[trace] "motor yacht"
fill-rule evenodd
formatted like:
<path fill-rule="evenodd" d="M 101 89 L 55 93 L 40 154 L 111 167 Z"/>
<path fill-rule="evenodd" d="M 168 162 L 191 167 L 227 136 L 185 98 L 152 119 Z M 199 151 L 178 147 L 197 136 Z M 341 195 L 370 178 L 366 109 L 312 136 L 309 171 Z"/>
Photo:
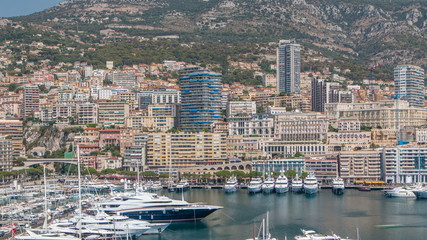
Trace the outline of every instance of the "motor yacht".
<path fill-rule="evenodd" d="M 292 180 L 291 187 L 292 192 L 300 193 L 303 192 L 303 183 L 302 179 L 301 179 L 297 176 Z"/>
<path fill-rule="evenodd" d="M 248 186 L 248 192 L 251 193 L 257 193 L 261 192 L 262 188 L 262 182 L 261 178 L 252 178 Z"/>
<path fill-rule="evenodd" d="M 301 229 L 303 235 L 299 235 L 295 236 L 295 240 L 340 240 L 349 239 L 347 238 L 342 238 L 339 236 L 335 234 L 329 235 L 320 234 L 313 230 L 307 230 Z"/>
<path fill-rule="evenodd" d="M 315 173 L 309 173 L 309 174 L 305 180 L 304 181 L 304 192 L 307 194 L 313 194 L 317 193 L 319 188 L 319 183 L 318 185 L 317 179 L 314 174 Z"/>
<path fill-rule="evenodd" d="M 265 193 L 270 193 L 274 191 L 275 181 L 270 172 L 267 176 L 267 177 L 264 182 L 264 184 L 262 184 L 262 191 Z"/>
<path fill-rule="evenodd" d="M 414 192 L 414 191 L 419 190 L 415 187 L 397 187 L 390 190 L 385 190 L 384 192 L 385 196 L 389 197 L 402 198 L 415 198 L 416 196 Z"/>
<path fill-rule="evenodd" d="M 176 186 L 176 190 L 179 191 L 184 191 L 188 190 L 190 186 L 188 182 L 186 182 L 188 181 L 184 179 L 180 181 Z"/>
<path fill-rule="evenodd" d="M 284 193 L 288 192 L 289 188 L 288 187 L 288 178 L 281 172 L 280 176 L 276 179 L 275 185 L 275 189 L 276 193 Z"/>
<path fill-rule="evenodd" d="M 224 191 L 228 193 L 237 191 L 238 187 L 238 181 L 236 177 L 236 175 L 235 177 L 234 175 L 229 178 L 224 186 Z"/>
<path fill-rule="evenodd" d="M 344 193 L 345 186 L 344 181 L 342 178 L 338 177 L 337 177 L 333 179 L 332 184 L 333 184 L 332 188 L 332 192 L 339 195 Z"/>
<path fill-rule="evenodd" d="M 109 200 L 103 202 L 98 205 L 98 208 L 88 210 L 93 213 L 98 211 L 98 209 L 104 211 L 108 214 L 118 214 L 126 216 L 133 219 L 143 220 L 151 222 L 163 222 L 186 221 L 193 221 L 200 220 L 223 207 L 219 206 L 208 205 L 204 203 L 189 203 L 184 200 L 177 200 L 169 198 L 165 196 L 160 196 L 154 193 L 144 192 L 138 192 L 133 195 L 119 196 L 114 197 Z"/>

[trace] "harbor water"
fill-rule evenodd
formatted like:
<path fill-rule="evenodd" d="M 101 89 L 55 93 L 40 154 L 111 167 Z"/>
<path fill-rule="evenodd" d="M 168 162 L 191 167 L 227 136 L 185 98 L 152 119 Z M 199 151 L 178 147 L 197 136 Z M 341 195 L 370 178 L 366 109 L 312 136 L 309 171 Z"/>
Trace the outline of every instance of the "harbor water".
<path fill-rule="evenodd" d="M 344 238 L 356 239 L 358 228 L 360 240 L 377 240 L 381 239 L 394 240 L 408 239 L 415 240 L 427 239 L 427 201 L 421 200 L 401 198 L 386 198 L 381 191 L 364 192 L 347 189 L 343 195 L 334 195 L 330 189 L 324 189 L 314 196 L 307 196 L 303 194 L 288 193 L 284 194 L 248 194 L 247 190 L 241 189 L 234 193 L 228 194 L 219 189 L 193 189 L 182 193 L 174 192 L 170 193 L 165 191 L 158 193 L 177 199 L 184 197 L 187 202 L 205 202 L 210 204 L 223 206 L 224 208 L 212 214 L 200 222 L 173 223 L 160 236 L 144 236 L 140 239 L 153 240 L 199 240 L 203 239 L 216 240 L 238 240 L 252 238 L 255 224 L 257 228 L 268 210 L 270 231 L 278 240 L 293 239 L 295 235 L 301 234 L 300 229 L 309 229 L 326 234 L 335 233 Z"/>

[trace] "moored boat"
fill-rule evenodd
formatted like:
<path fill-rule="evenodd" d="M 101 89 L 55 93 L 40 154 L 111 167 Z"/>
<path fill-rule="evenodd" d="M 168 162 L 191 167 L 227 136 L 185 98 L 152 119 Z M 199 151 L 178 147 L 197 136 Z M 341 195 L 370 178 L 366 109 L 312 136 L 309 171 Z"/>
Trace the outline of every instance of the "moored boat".
<path fill-rule="evenodd" d="M 336 178 L 334 178 L 332 184 L 333 184 L 332 188 L 332 192 L 339 195 L 344 193 L 345 186 L 344 181 L 342 178 L 338 177 Z"/>
<path fill-rule="evenodd" d="M 248 192 L 251 193 L 258 193 L 262 191 L 262 182 L 261 178 L 252 178 L 247 188 L 248 188 Z"/>
<path fill-rule="evenodd" d="M 415 198 L 416 196 L 414 192 L 412 191 L 417 190 L 417 189 L 409 187 L 397 187 L 390 190 L 385 190 L 384 192 L 385 196 L 393 198 Z"/>
<path fill-rule="evenodd" d="M 276 193 L 284 193 L 288 192 L 289 188 L 288 187 L 288 179 L 284 174 L 282 170 L 280 175 L 276 180 L 275 185 L 275 189 Z"/>
<path fill-rule="evenodd" d="M 301 229 L 303 235 L 299 235 L 295 236 L 295 240 L 336 240 L 349 239 L 347 238 L 342 238 L 339 236 L 335 234 L 329 235 L 320 234 L 313 230 L 307 230 Z"/>
<path fill-rule="evenodd" d="M 237 179 L 234 175 L 229 178 L 224 186 L 224 190 L 229 193 L 237 191 L 238 187 L 238 181 Z"/>
<path fill-rule="evenodd" d="M 269 193 L 273 192 L 275 184 L 275 181 L 270 172 L 267 176 L 267 177 L 262 185 L 262 191 L 265 193 Z"/>
<path fill-rule="evenodd" d="M 301 193 L 303 192 L 303 183 L 302 179 L 300 179 L 297 175 L 293 180 L 292 178 L 291 187 L 292 192 Z"/>
<path fill-rule="evenodd" d="M 304 192 L 307 194 L 315 194 L 317 193 L 319 189 L 319 185 L 317 181 L 317 179 L 314 174 L 315 173 L 309 173 L 309 174 L 305 180 L 304 181 Z"/>

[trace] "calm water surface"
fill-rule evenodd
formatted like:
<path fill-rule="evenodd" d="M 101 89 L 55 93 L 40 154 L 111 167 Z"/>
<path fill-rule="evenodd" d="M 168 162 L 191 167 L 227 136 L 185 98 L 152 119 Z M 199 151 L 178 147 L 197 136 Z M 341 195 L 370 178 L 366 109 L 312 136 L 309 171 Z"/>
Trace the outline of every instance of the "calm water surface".
<path fill-rule="evenodd" d="M 254 222 L 258 225 L 267 212 L 270 211 L 270 230 L 273 236 L 280 240 L 291 239 L 301 233 L 300 228 L 316 230 L 321 233 L 329 233 L 333 232 L 343 237 L 355 238 L 358 226 L 361 240 L 399 240 L 403 239 L 408 240 L 427 239 L 427 201 L 412 199 L 395 199 L 385 198 L 381 191 L 362 192 L 348 189 L 343 196 L 333 195 L 330 189 L 321 190 L 316 196 L 308 197 L 303 194 L 286 193 L 282 195 L 272 194 L 261 194 L 249 195 L 246 190 L 240 190 L 236 193 L 226 194 L 221 190 L 213 189 L 209 190 L 193 189 L 184 193 L 185 200 L 192 202 L 204 202 L 214 205 L 224 206 L 224 209 L 217 211 L 200 222 L 180 223 L 174 223 L 160 236 L 145 236 L 141 239 L 154 240 L 194 240 L 198 239 L 221 240 L 227 239 L 234 240 L 246 239 L 252 237 Z M 176 199 L 181 199 L 181 193 L 173 193 L 163 192 L 161 193 Z M 381 226 L 379 225 L 400 225 L 391 227 Z"/>

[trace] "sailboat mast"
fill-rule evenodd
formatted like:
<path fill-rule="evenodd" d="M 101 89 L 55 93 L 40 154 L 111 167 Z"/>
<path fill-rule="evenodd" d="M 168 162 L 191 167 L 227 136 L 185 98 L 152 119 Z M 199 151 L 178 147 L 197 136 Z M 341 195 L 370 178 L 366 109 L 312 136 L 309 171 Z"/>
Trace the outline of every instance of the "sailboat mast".
<path fill-rule="evenodd" d="M 46 172 L 46 166 L 43 166 L 43 171 L 44 175 L 43 180 L 44 178 L 44 218 L 43 229 L 45 229 L 47 228 L 48 216 L 48 211 L 47 194 L 47 189 Z"/>
<path fill-rule="evenodd" d="M 79 219 L 79 236 L 80 240 L 82 236 L 81 228 L 82 214 L 82 205 L 81 188 L 81 174 L 80 161 L 80 157 L 79 144 L 77 144 L 77 161 L 78 179 L 78 197 L 79 203 L 78 201 Z"/>

